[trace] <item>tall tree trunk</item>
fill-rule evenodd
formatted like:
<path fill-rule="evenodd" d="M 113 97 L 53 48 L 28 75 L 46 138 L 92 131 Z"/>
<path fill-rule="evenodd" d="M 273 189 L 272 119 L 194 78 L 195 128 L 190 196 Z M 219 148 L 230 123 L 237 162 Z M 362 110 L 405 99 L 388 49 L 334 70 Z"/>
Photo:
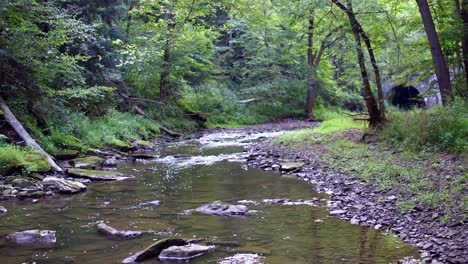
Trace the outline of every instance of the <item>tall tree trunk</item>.
<path fill-rule="evenodd" d="M 310 71 L 308 79 L 308 86 L 306 100 L 306 114 L 308 120 L 314 120 L 314 116 L 313 109 L 315 98 L 315 92 L 316 74 L 317 70 L 314 64 L 313 45 L 314 23 L 314 12 L 312 9 L 310 12 L 308 32 L 308 39 L 307 60 Z"/>
<path fill-rule="evenodd" d="M 172 62 L 172 52 L 176 35 L 175 29 L 176 25 L 174 10 L 171 5 L 175 5 L 177 1 L 176 0 L 167 2 L 166 7 L 164 18 L 167 24 L 164 48 L 163 49 L 163 58 L 162 71 L 160 77 L 160 101 L 165 102 L 172 94 L 170 83 L 170 77 Z"/>
<path fill-rule="evenodd" d="M 383 121 L 382 116 L 378 107 L 376 101 L 372 92 L 368 74 L 365 63 L 365 59 L 364 54 L 362 49 L 361 34 L 361 28 L 352 11 L 337 0 L 332 0 L 332 4 L 333 3 L 338 6 L 341 10 L 347 14 L 352 30 L 354 37 L 356 45 L 356 50 L 362 78 L 363 84 L 363 89 L 362 93 L 366 104 L 369 115 L 369 123 L 371 127 L 376 127 L 380 125 Z"/>
<path fill-rule="evenodd" d="M 26 144 L 32 148 L 37 152 L 45 156 L 46 159 L 54 172 L 63 172 L 62 167 L 58 166 L 49 154 L 41 148 L 39 144 L 31 137 L 18 120 L 10 110 L 8 106 L 0 95 L 0 107 L 3 111 L 3 114 L 6 120 L 20 137 L 20 138 L 24 140 Z"/>
<path fill-rule="evenodd" d="M 461 43 L 462 45 L 462 58 L 464 73 L 467 87 L 468 89 L 468 0 L 462 0 L 460 4 L 460 0 L 455 0 L 455 3 L 458 16 L 459 16 L 463 23 L 463 31 Z"/>
<path fill-rule="evenodd" d="M 450 99 L 451 95 L 451 91 L 450 74 L 448 69 L 446 63 L 445 59 L 443 55 L 440 43 L 435 27 L 427 0 L 416 0 L 423 22 L 426 33 L 430 47 L 436 74 L 442 99 L 442 104 L 446 105 Z"/>

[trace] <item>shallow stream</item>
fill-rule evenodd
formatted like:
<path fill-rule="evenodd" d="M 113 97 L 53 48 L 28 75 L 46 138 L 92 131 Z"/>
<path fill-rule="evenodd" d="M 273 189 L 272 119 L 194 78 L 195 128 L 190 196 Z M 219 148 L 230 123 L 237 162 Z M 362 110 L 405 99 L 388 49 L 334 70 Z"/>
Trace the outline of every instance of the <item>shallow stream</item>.
<path fill-rule="evenodd" d="M 189 263 L 215 263 L 221 259 L 239 253 L 260 253 L 265 257 L 262 262 L 274 264 L 295 263 L 391 263 L 406 256 L 417 255 L 415 249 L 403 243 L 391 234 L 351 224 L 329 216 L 325 206 L 327 195 L 314 192 L 313 186 L 295 178 L 282 176 L 276 173 L 241 167 L 240 160 L 245 156 L 244 147 L 253 141 L 277 135 L 272 133 L 246 135 L 221 133 L 208 135 L 198 139 L 164 145 L 154 152 L 159 158 L 152 160 L 120 163 L 118 170 L 136 177 L 121 181 L 92 183 L 86 192 L 79 195 L 46 197 L 35 204 L 30 201 L 4 201 L 0 203 L 8 209 L 8 213 L 0 216 L 0 236 L 28 229 L 48 229 L 57 231 L 57 244 L 53 246 L 31 247 L 13 245 L 0 237 L 0 263 L 119 263 L 131 254 L 141 250 L 156 240 L 166 237 L 205 238 L 205 242 L 217 245 L 216 250 Z M 241 200 L 254 200 L 260 205 L 247 205 L 250 209 L 259 210 L 256 214 L 246 217 L 227 218 L 193 213 L 184 215 L 185 211 L 217 200 L 234 204 Z M 120 230 L 154 230 L 155 234 L 147 234 L 142 237 L 126 240 L 112 240 L 97 233 L 96 226 L 97 221 L 105 221 L 108 225 Z M 319 198 L 318 206 L 298 205 L 264 204 L 262 199 L 282 198 L 310 200 Z M 159 200 L 161 204 L 154 208 L 139 208 L 140 203 Z M 160 263 L 154 260 L 147 263 Z"/>

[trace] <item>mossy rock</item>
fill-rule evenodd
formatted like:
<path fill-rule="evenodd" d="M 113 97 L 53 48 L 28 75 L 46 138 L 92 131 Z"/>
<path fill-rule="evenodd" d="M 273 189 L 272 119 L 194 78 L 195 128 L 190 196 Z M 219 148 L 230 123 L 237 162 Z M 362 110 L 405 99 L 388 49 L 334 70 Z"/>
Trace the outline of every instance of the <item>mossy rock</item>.
<path fill-rule="evenodd" d="M 103 171 L 93 170 L 79 169 L 73 168 L 75 169 L 69 169 L 67 170 L 67 174 L 72 177 L 90 179 L 88 180 L 97 181 L 106 181 L 121 180 L 129 177 L 117 171 Z"/>
<path fill-rule="evenodd" d="M 104 159 L 99 157 L 94 156 L 90 156 L 88 157 L 77 158 L 70 161 L 70 163 L 73 167 L 83 169 L 99 169 L 104 161 Z"/>
<path fill-rule="evenodd" d="M 24 164 L 23 164 L 27 171 L 33 173 L 43 173 L 48 172 L 51 170 L 51 166 L 43 155 L 38 153 L 26 153 L 25 156 L 26 163 Z"/>
<path fill-rule="evenodd" d="M 53 156 L 58 160 L 65 160 L 74 159 L 78 157 L 80 152 L 77 150 L 68 149 L 64 149 L 62 150 L 58 150 L 53 153 Z"/>
<path fill-rule="evenodd" d="M 300 170 L 304 165 L 304 163 L 300 162 L 285 162 L 281 164 L 281 170 L 285 171 L 289 171 Z"/>
<path fill-rule="evenodd" d="M 135 143 L 138 147 L 151 147 L 154 145 L 151 142 L 143 140 L 136 140 Z"/>
<path fill-rule="evenodd" d="M 44 178 L 45 177 L 38 173 L 30 173 L 32 174 L 28 174 L 26 177 L 33 180 L 42 181 Z"/>
<path fill-rule="evenodd" d="M 132 146 L 128 143 L 121 140 L 114 140 L 112 141 L 107 143 L 108 147 L 116 149 L 123 151 L 128 151 L 136 149 L 134 148 L 136 147 Z"/>
<path fill-rule="evenodd" d="M 33 192 L 27 191 L 22 191 L 18 193 L 17 192 L 16 197 L 20 199 L 33 198 L 40 198 L 44 196 L 46 194 L 42 191 L 31 191 Z"/>

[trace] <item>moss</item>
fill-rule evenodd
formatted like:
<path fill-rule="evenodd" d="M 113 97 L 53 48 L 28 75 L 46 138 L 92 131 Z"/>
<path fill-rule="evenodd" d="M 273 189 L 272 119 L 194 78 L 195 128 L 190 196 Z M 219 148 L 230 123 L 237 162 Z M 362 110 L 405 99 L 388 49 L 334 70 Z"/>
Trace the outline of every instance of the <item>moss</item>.
<path fill-rule="evenodd" d="M 79 151 L 77 150 L 64 149 L 60 150 L 57 150 L 52 153 L 53 156 L 58 160 L 65 160 L 77 158 L 79 154 Z"/>
<path fill-rule="evenodd" d="M 69 176 L 73 177 L 84 178 L 92 180 L 117 180 L 122 179 L 123 175 L 121 172 L 115 171 L 99 171 L 95 170 L 77 169 L 68 169 L 67 172 Z"/>
<path fill-rule="evenodd" d="M 51 166 L 43 155 L 38 153 L 26 153 L 25 156 L 25 160 L 24 167 L 25 167 L 27 171 L 33 173 L 33 172 L 42 173 L 47 172 L 51 170 Z"/>
<path fill-rule="evenodd" d="M 70 163 L 75 167 L 77 168 L 90 169 L 95 169 L 100 168 L 102 164 L 105 161 L 102 158 L 93 156 L 88 156 L 90 157 L 85 157 L 73 159 Z"/>
<path fill-rule="evenodd" d="M 145 147 L 151 147 L 154 145 L 151 142 L 143 140 L 136 140 L 136 142 L 135 142 L 138 146 Z"/>

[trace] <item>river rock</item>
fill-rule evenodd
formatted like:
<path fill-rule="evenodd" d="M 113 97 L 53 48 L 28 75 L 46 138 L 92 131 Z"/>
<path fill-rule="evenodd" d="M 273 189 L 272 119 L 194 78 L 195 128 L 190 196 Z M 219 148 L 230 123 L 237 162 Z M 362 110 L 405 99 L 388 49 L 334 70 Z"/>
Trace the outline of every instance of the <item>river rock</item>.
<path fill-rule="evenodd" d="M 8 235 L 7 238 L 8 239 L 18 244 L 51 244 L 56 243 L 56 240 L 55 231 L 47 230 L 40 230 L 37 229 L 33 230 L 29 230 L 18 232 L 13 233 Z"/>
<path fill-rule="evenodd" d="M 0 207 L 0 214 L 7 213 L 7 209 L 5 207 L 1 206 Z"/>
<path fill-rule="evenodd" d="M 157 241 L 142 251 L 138 252 L 135 254 L 123 260 L 122 263 L 132 263 L 144 261 L 155 257 L 160 255 L 160 254 L 163 250 L 172 246 L 181 246 L 186 245 L 189 243 L 188 242 L 182 239 L 174 238 L 168 238 Z"/>
<path fill-rule="evenodd" d="M 81 192 L 85 190 L 86 190 L 87 187 L 82 183 L 75 181 L 67 180 L 62 178 L 54 177 L 46 177 L 43 181 L 43 185 L 44 191 L 51 191 L 59 193 L 68 193 L 68 194 Z"/>
<path fill-rule="evenodd" d="M 279 168 L 283 171 L 297 171 L 301 169 L 305 164 L 301 162 L 285 162 L 281 164 L 281 168 Z"/>
<path fill-rule="evenodd" d="M 217 264 L 260 264 L 264 263 L 262 261 L 263 257 L 257 254 L 236 254 L 236 255 L 229 257 L 223 259 L 217 262 Z"/>
<path fill-rule="evenodd" d="M 77 158 L 79 155 L 79 151 L 75 150 L 59 150 L 52 154 L 58 160 L 68 160 Z"/>
<path fill-rule="evenodd" d="M 141 153 L 134 153 L 129 155 L 131 156 L 131 157 L 135 159 L 152 159 L 156 158 L 156 156 L 151 154 Z"/>
<path fill-rule="evenodd" d="M 104 159 L 94 156 L 88 156 L 90 157 L 77 158 L 70 161 L 70 163 L 73 167 L 81 169 L 97 169 L 101 167 L 103 162 L 104 162 Z"/>
<path fill-rule="evenodd" d="M 156 201 L 151 201 L 139 204 L 138 207 L 141 208 L 154 208 L 159 206 L 160 205 L 160 201 L 158 200 L 154 200 Z"/>
<path fill-rule="evenodd" d="M 159 259 L 166 260 L 186 260 L 194 258 L 202 255 L 207 253 L 216 247 L 214 246 L 205 246 L 194 244 L 187 244 L 189 245 L 179 246 L 172 246 L 163 250 L 159 255 Z"/>
<path fill-rule="evenodd" d="M 218 201 L 213 202 L 213 203 L 196 208 L 195 211 L 202 213 L 211 215 L 228 216 L 249 216 L 250 214 L 249 210 L 248 209 L 245 205 L 233 205 L 225 203 Z"/>
<path fill-rule="evenodd" d="M 116 158 L 114 157 L 109 158 L 105 159 L 103 163 L 102 164 L 103 167 L 108 167 L 113 168 L 117 167 L 118 163 Z"/>
<path fill-rule="evenodd" d="M 277 199 L 264 199 L 263 202 L 267 204 L 282 204 L 291 202 L 291 200 L 286 198 L 281 198 Z"/>
<path fill-rule="evenodd" d="M 36 187 L 36 184 L 32 181 L 22 178 L 17 178 L 11 182 L 12 186 L 17 188 L 21 188 Z"/>
<path fill-rule="evenodd" d="M 124 176 L 121 172 L 115 171 L 99 171 L 95 170 L 75 169 L 71 169 L 71 168 L 67 170 L 67 174 L 72 177 L 83 178 L 88 179 L 94 181 L 104 181 L 121 180 L 126 179 L 131 177 L 128 176 Z"/>
<path fill-rule="evenodd" d="M 125 239 L 137 237 L 142 235 L 143 233 L 139 231 L 120 231 L 107 225 L 104 223 L 99 223 L 97 227 L 99 232 L 107 236 L 108 236 L 121 239 Z"/>

